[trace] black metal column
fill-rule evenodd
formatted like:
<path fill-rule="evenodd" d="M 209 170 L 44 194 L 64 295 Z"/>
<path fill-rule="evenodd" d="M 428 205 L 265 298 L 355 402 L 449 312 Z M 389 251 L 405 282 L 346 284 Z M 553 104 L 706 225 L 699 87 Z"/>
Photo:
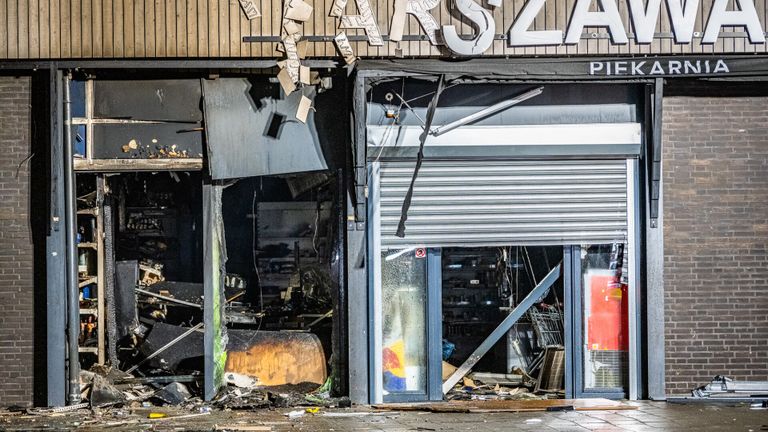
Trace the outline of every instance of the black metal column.
<path fill-rule="evenodd" d="M 46 398 L 48 406 L 63 406 L 66 402 L 66 330 L 66 318 L 67 254 L 65 230 L 64 193 L 64 174 L 63 113 L 63 73 L 52 63 L 49 70 L 50 147 L 48 163 L 50 172 L 49 189 L 49 216 L 46 240 L 46 356 L 47 394 Z"/>

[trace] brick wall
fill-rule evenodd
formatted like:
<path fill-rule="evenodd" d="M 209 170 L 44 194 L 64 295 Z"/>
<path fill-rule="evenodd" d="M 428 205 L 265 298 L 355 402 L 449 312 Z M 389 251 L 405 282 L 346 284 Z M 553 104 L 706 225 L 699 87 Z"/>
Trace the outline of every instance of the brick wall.
<path fill-rule="evenodd" d="M 0 379 L 0 406 L 18 405 L 31 406 L 33 390 L 33 303 L 34 299 L 33 284 L 33 255 L 29 216 L 30 175 L 29 163 L 19 164 L 29 156 L 31 147 L 30 108 L 30 78 L 0 76 Z"/>
<path fill-rule="evenodd" d="M 724 374 L 737 379 L 768 380 L 768 192 L 768 97 L 719 96 L 714 97 L 674 96 L 664 98 L 663 137 L 664 181 L 665 291 L 666 379 L 667 394 L 686 394 L 696 386 L 707 382 L 715 375 Z M 699 94 L 713 94 L 700 88 Z M 746 89 L 748 94 L 757 94 L 754 90 Z M 695 94 L 694 88 L 683 93 Z"/>

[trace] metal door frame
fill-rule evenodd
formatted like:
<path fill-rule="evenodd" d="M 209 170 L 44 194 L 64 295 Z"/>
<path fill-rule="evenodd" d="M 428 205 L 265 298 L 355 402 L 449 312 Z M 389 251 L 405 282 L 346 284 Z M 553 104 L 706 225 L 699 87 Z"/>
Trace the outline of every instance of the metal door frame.
<path fill-rule="evenodd" d="M 628 290 L 629 345 L 628 352 L 628 365 L 629 378 L 627 391 L 585 391 L 583 387 L 584 380 L 583 361 L 583 313 L 581 267 L 581 245 L 564 246 L 564 284 L 566 364 L 565 380 L 566 398 L 596 397 L 611 398 L 627 398 L 631 400 L 638 400 L 642 393 L 642 364 L 640 360 L 643 347 L 642 330 L 640 323 L 642 307 L 642 292 L 641 261 L 642 247 L 640 243 L 639 202 L 639 163 L 637 159 L 627 159 L 627 215 L 628 229 L 627 248 L 630 279 Z"/>
<path fill-rule="evenodd" d="M 381 246 L 379 200 L 380 194 L 379 182 L 380 162 L 372 162 L 369 171 L 369 181 L 368 220 L 370 224 L 368 231 L 368 262 L 372 264 L 368 282 L 369 350 L 369 403 L 398 402 L 408 402 L 432 400 L 442 400 L 442 324 L 441 301 L 442 293 L 441 252 L 439 248 L 427 248 L 426 282 L 427 298 L 425 306 L 426 330 L 425 338 L 427 358 L 426 371 L 426 392 L 413 392 L 384 396 L 381 381 L 383 368 L 381 357 L 382 344 L 381 327 L 382 323 Z"/>

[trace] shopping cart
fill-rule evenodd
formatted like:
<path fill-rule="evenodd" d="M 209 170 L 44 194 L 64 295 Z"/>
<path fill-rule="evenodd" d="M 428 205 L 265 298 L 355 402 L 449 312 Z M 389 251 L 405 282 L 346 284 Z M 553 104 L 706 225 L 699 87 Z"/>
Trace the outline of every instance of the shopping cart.
<path fill-rule="evenodd" d="M 544 311 L 535 306 L 528 310 L 528 315 L 536 336 L 538 346 L 543 349 L 550 346 L 563 346 L 563 333 L 563 319 L 562 312 L 554 307 L 550 307 Z"/>

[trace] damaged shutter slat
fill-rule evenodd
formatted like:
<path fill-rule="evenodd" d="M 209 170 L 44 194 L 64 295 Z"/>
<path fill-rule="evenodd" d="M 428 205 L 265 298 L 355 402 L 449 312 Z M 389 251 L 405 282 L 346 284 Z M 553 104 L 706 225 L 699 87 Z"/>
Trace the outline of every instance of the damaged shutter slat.
<path fill-rule="evenodd" d="M 415 161 L 381 161 L 380 175 L 380 202 L 381 240 L 383 248 L 447 246 L 566 244 L 621 242 L 627 239 L 627 184 L 626 159 L 581 161 L 571 160 L 547 161 L 425 161 L 416 182 L 405 239 L 396 237 L 400 208 Z"/>

